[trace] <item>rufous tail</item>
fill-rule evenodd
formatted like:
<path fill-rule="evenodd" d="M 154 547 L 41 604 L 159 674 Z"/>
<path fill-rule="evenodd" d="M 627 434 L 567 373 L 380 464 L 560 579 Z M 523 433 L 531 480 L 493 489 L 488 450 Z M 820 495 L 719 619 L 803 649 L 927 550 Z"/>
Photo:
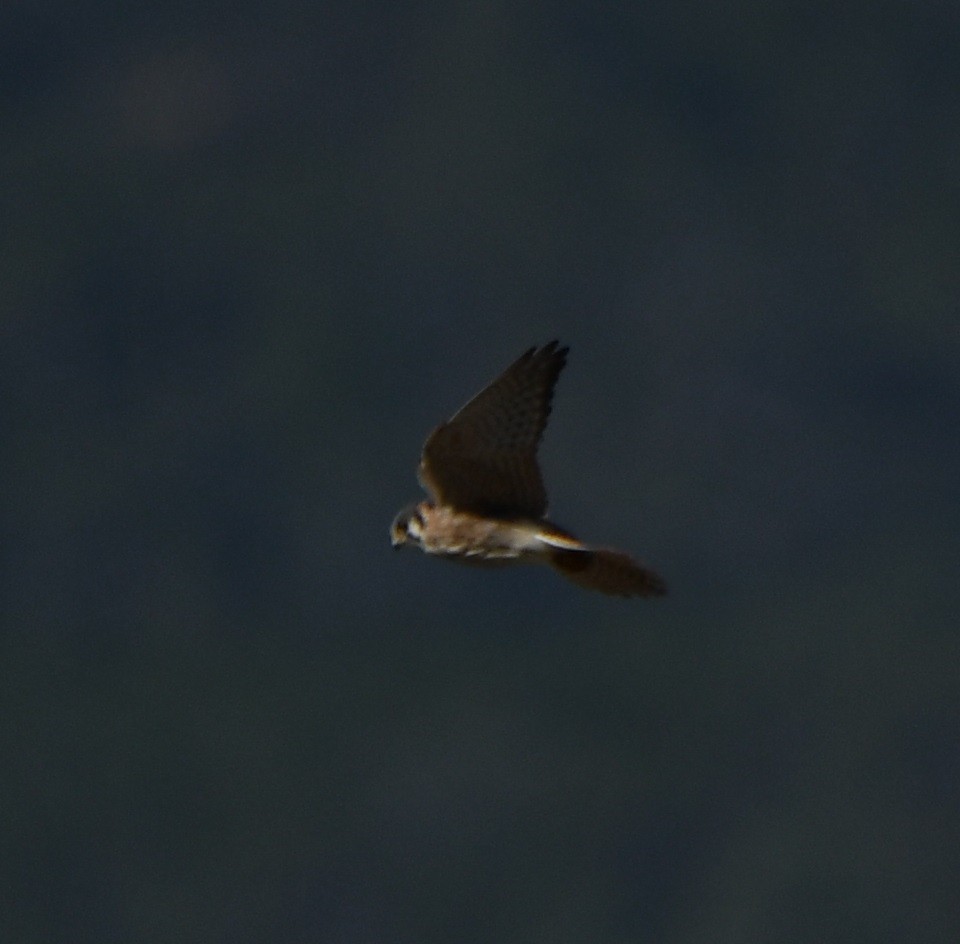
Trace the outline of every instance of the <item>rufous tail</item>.
<path fill-rule="evenodd" d="M 659 575 L 640 564 L 625 553 L 609 549 L 583 546 L 581 549 L 551 547 L 548 559 L 552 566 L 567 579 L 585 588 L 608 594 L 626 597 L 637 596 L 648 597 L 661 596 L 666 593 L 666 584 Z"/>

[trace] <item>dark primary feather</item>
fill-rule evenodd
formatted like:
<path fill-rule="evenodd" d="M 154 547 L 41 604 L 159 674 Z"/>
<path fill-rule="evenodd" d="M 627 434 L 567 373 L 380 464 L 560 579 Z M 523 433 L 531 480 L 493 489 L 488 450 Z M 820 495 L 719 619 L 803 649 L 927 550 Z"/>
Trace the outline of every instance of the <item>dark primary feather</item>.
<path fill-rule="evenodd" d="M 543 347 L 529 349 L 445 423 L 436 428 L 425 443 L 420 470 L 421 481 L 440 503 L 490 515 L 540 517 L 546 512 L 547 496 L 535 455 L 551 410 L 554 387 L 565 362 L 568 349 L 553 341 Z"/>

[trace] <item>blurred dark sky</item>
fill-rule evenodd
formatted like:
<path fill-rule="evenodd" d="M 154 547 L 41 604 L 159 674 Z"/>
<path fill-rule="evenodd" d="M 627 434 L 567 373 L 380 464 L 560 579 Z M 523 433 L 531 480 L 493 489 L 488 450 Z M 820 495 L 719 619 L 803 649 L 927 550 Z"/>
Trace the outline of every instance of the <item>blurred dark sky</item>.
<path fill-rule="evenodd" d="M 960 588 L 960 9 L 954 3 L 302 3 L 11 3 L 0 9 L 0 430 L 3 434 L 0 740 L 3 749 L 0 940 L 20 942 L 611 942 L 952 942 L 960 939 Z M 587 537 L 632 549 L 666 575 L 673 595 L 652 605 L 591 596 L 541 570 L 480 573 L 389 550 L 388 522 L 418 491 L 414 470 L 423 437 L 525 348 L 556 337 L 572 347 L 542 454 L 555 519 Z"/>

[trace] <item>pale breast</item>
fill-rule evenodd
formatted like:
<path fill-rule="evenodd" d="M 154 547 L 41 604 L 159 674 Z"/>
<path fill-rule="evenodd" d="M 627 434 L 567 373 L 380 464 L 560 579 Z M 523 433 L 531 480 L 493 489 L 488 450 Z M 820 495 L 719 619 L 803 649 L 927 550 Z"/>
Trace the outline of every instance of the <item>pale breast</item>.
<path fill-rule="evenodd" d="M 424 515 L 423 549 L 428 553 L 481 561 L 506 561 L 530 555 L 542 547 L 536 536 L 538 528 L 537 523 L 529 521 L 486 518 L 469 513 L 441 507 L 428 509 Z"/>

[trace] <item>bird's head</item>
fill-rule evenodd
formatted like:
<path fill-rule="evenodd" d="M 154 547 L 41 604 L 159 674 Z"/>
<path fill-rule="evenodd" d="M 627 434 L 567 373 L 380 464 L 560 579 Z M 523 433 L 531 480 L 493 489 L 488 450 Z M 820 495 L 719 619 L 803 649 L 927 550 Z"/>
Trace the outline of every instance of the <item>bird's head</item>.
<path fill-rule="evenodd" d="M 420 546 L 423 523 L 422 516 L 417 505 L 410 505 L 397 514 L 391 525 L 391 545 L 396 549 L 408 543 Z"/>

